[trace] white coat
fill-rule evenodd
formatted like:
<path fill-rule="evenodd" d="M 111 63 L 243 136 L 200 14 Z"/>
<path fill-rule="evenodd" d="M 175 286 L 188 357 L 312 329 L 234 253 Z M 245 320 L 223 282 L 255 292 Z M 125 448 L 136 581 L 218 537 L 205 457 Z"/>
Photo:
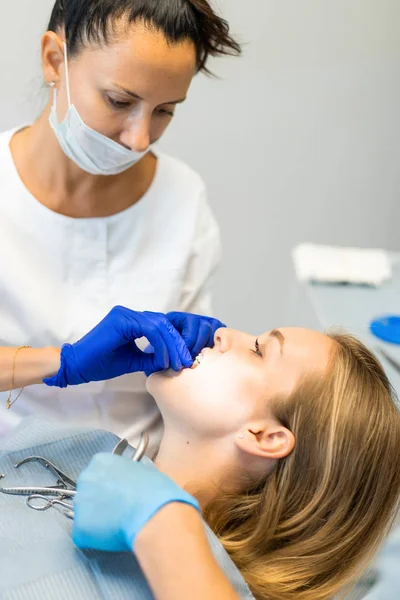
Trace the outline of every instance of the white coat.
<path fill-rule="evenodd" d="M 36 200 L 25 187 L 14 164 L 9 146 L 14 130 L 0 134 L 0 346 L 29 345 L 33 347 L 52 346 L 60 347 L 65 342 L 74 343 L 100 321 L 112 307 L 119 304 L 133 309 L 165 312 L 177 310 L 206 314 L 211 312 L 210 282 L 219 260 L 220 244 L 218 227 L 207 202 L 205 186 L 200 177 L 183 163 L 163 154 L 159 154 L 156 175 L 151 187 L 141 200 L 124 211 L 110 217 L 85 219 L 70 218 L 51 211 Z M 141 430 L 147 429 L 156 445 L 160 431 L 160 417 L 154 402 L 145 390 L 144 375 L 135 374 L 108 381 L 60 389 L 39 385 L 26 388 L 18 401 L 10 411 L 6 410 L 7 393 L 0 393 L 0 435 L 5 434 L 18 424 L 22 417 L 33 414 L 42 419 L 109 430 L 135 443 Z"/>

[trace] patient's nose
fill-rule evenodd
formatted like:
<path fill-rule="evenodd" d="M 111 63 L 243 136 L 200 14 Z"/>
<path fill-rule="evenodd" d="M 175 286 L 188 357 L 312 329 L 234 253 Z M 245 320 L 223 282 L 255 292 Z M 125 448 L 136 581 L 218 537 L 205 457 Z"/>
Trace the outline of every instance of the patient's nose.
<path fill-rule="evenodd" d="M 220 328 L 215 333 L 214 338 L 215 348 L 222 353 L 232 350 L 239 351 L 247 350 L 254 347 L 255 336 L 237 330 L 226 328 Z"/>
<path fill-rule="evenodd" d="M 214 343 L 215 347 L 219 352 L 223 353 L 229 350 L 232 345 L 235 332 L 234 330 L 227 328 L 220 328 L 215 332 L 214 339 Z"/>

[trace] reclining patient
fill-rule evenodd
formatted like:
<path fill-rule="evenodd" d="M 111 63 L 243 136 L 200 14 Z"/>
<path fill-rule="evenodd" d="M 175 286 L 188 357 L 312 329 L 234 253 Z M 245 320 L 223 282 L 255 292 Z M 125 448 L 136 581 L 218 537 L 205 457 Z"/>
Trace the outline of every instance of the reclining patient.
<path fill-rule="evenodd" d="M 397 462 L 400 448 L 400 418 L 388 380 L 376 359 L 359 341 L 345 334 L 325 335 L 304 329 L 282 328 L 256 337 L 228 329 L 219 329 L 215 335 L 215 346 L 202 351 L 193 368 L 152 374 L 146 382 L 159 407 L 164 421 L 164 435 L 155 462 L 157 467 L 199 500 L 205 521 L 228 553 L 257 600 L 327 600 L 352 581 L 368 563 L 390 527 L 397 510 L 400 491 L 400 473 Z M 15 547 L 12 558 L 0 554 L 0 598 L 6 598 L 13 585 L 7 577 L 9 567 L 20 559 L 23 542 L 29 539 L 30 556 L 42 554 L 40 577 L 47 579 L 43 589 L 48 589 L 57 568 L 54 562 L 55 545 L 40 547 L 41 539 L 58 539 L 57 551 L 63 558 L 60 568 L 79 569 L 81 585 L 89 570 L 100 586 L 102 596 L 112 598 L 125 575 L 133 586 L 139 586 L 141 599 L 148 598 L 133 556 L 124 559 L 100 553 L 86 554 L 75 549 L 65 533 L 71 524 L 54 509 L 39 514 L 27 508 L 21 498 L 0 495 L 0 508 L 8 524 L 1 534 L 1 547 Z M 93 452 L 112 448 L 110 440 L 101 448 L 82 441 L 78 431 L 68 435 L 68 446 L 59 446 L 57 440 L 39 447 L 63 464 L 73 475 L 89 461 Z M 33 441 L 25 434 L 25 448 L 20 440 L 0 453 L 0 470 L 11 480 L 13 463 L 32 451 Z M 210 534 L 213 549 L 219 562 L 243 598 L 250 597 L 218 545 Z M 30 598 L 37 589 L 39 575 L 33 571 L 29 577 L 25 572 L 18 599 Z M 97 597 L 85 589 L 84 598 Z M 37 540 L 34 527 L 41 529 Z"/>
<path fill-rule="evenodd" d="M 326 335 L 302 329 L 287 328 L 264 334 L 257 338 L 228 329 L 217 330 L 214 349 L 204 349 L 198 368 L 175 374 L 171 372 L 151 375 L 146 386 L 156 400 L 163 416 L 166 432 L 155 464 L 202 501 L 205 518 L 241 572 L 256 598 L 310 600 L 327 599 L 352 580 L 376 550 L 396 511 L 400 489 L 400 472 L 397 461 L 400 448 L 400 418 L 389 383 L 380 365 L 366 347 L 347 334 Z"/>

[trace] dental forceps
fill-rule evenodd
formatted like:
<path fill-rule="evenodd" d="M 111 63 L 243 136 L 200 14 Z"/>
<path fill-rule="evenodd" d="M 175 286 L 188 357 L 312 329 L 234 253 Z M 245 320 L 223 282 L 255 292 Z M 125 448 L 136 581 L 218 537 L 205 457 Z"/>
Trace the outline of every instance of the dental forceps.
<path fill-rule="evenodd" d="M 47 510 L 48 508 L 61 506 L 65 509 L 63 513 L 70 518 L 74 516 L 72 504 L 65 502 L 65 498 L 72 498 L 76 493 L 76 481 L 50 461 L 42 456 L 29 456 L 15 464 L 15 468 L 19 468 L 24 465 L 33 462 L 37 462 L 50 471 L 57 479 L 56 485 L 52 486 L 22 486 L 10 488 L 0 488 L 1 492 L 8 494 L 23 495 L 27 495 L 27 504 L 30 508 L 41 511 Z M 41 504 L 36 503 L 40 498 Z M 56 496 L 53 498 L 48 498 L 48 496 Z"/>
<path fill-rule="evenodd" d="M 15 468 L 18 468 L 25 464 L 32 462 L 37 462 L 42 465 L 55 475 L 57 479 L 57 485 L 54 487 L 60 487 L 60 489 L 66 489 L 76 490 L 76 481 L 71 478 L 65 473 L 50 461 L 43 457 L 39 456 L 30 456 L 18 462 L 15 466 Z"/>
<path fill-rule="evenodd" d="M 69 518 L 74 518 L 73 505 L 64 500 L 75 497 L 76 492 L 77 482 L 70 477 L 53 463 L 45 458 L 40 456 L 29 456 L 17 463 L 14 468 L 18 468 L 25 464 L 32 462 L 37 462 L 53 473 L 57 479 L 56 485 L 52 486 L 34 486 L 0 487 L 0 492 L 6 494 L 28 496 L 27 501 L 27 505 L 32 509 L 40 511 L 45 511 L 52 507 L 56 508 L 60 506 L 65 509 L 63 512 Z M 142 432 L 139 443 L 132 457 L 133 461 L 137 462 L 142 459 L 148 447 L 149 441 L 149 436 L 147 432 Z M 126 439 L 121 439 L 115 447 L 112 453 L 121 456 L 129 444 Z"/>
<path fill-rule="evenodd" d="M 70 477 L 50 461 L 43 457 L 39 456 L 29 456 L 15 464 L 15 468 L 19 468 L 23 465 L 33 462 L 37 462 L 52 472 L 56 476 L 57 480 L 56 484 L 52 486 L 40 486 L 32 485 L 28 486 L 6 487 L 1 487 L 0 492 L 7 494 L 24 495 L 30 496 L 34 494 L 40 494 L 52 496 L 69 497 L 73 497 L 76 493 L 76 481 Z"/>
<path fill-rule="evenodd" d="M 61 506 L 65 509 L 63 512 L 68 518 L 73 518 L 73 505 L 68 503 L 64 502 L 66 498 L 72 498 L 76 493 L 76 481 L 50 461 L 42 456 L 29 456 L 15 464 L 15 468 L 19 468 L 24 465 L 33 462 L 37 462 L 47 469 L 58 479 L 54 486 L 38 486 L 32 485 L 28 486 L 6 487 L 0 488 L 0 492 L 7 494 L 27 496 L 27 504 L 30 508 L 43 511 L 51 507 L 56 507 Z M 33 501 L 40 499 L 46 503 L 39 505 Z"/>

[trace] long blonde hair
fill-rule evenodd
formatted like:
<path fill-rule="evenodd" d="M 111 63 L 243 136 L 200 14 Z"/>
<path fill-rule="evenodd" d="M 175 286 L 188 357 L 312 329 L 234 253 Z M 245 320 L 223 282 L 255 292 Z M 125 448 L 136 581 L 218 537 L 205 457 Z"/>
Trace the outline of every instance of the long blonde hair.
<path fill-rule="evenodd" d="M 352 581 L 367 564 L 390 527 L 398 509 L 400 490 L 400 416 L 390 384 L 380 364 L 366 347 L 350 335 L 338 333 L 328 334 L 335 342 L 328 370 L 320 379 L 306 377 L 289 398 L 276 400 L 273 405 L 274 416 L 296 436 L 296 447 L 289 456 L 280 460 L 272 473 L 254 488 L 238 495 L 221 494 L 206 508 L 205 517 L 240 570 L 257 600 L 327 600 Z"/>

